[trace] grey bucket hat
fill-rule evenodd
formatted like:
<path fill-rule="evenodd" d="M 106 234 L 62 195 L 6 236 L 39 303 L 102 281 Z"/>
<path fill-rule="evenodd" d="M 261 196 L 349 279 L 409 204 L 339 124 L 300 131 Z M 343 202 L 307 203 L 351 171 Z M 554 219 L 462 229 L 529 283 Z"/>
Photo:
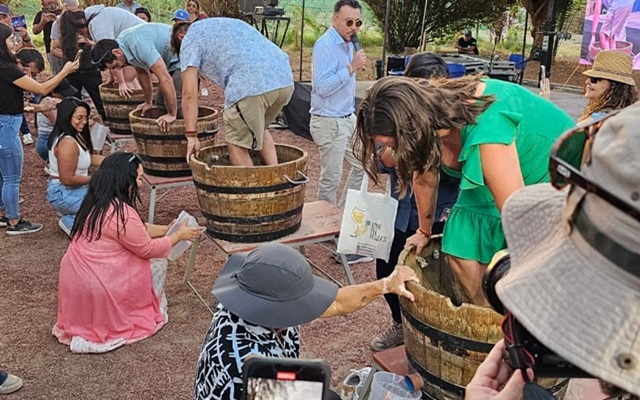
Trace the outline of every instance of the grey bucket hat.
<path fill-rule="evenodd" d="M 263 244 L 248 253 L 238 253 L 230 257 L 214 285 L 213 293 L 224 307 L 236 315 L 250 323 L 269 328 L 283 328 L 307 323 L 321 316 L 336 298 L 338 287 L 333 283 L 313 275 L 309 264 L 303 255 L 288 246 L 280 244 Z"/>
<path fill-rule="evenodd" d="M 506 308 L 543 344 L 578 367 L 591 374 L 636 395 L 640 395 L 640 264 L 640 223 L 600 198 L 577 187 L 558 191 L 548 184 L 527 186 L 510 197 L 503 208 L 502 221 L 511 257 L 511 269 L 497 284 L 497 293 Z M 604 123 L 595 138 L 591 153 L 591 161 L 582 167 L 582 175 L 636 208 L 640 208 L 640 103 L 624 110 Z"/>

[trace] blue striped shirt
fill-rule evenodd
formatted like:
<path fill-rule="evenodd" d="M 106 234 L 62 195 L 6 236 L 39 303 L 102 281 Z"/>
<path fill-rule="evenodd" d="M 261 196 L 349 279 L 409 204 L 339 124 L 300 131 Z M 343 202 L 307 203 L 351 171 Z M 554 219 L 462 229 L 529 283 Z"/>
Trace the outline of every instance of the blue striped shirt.
<path fill-rule="evenodd" d="M 312 56 L 312 71 L 311 114 L 329 117 L 340 117 L 355 112 L 356 77 L 349 74 L 347 67 L 352 61 L 354 52 L 352 43 L 344 40 L 332 26 L 315 43 Z"/>

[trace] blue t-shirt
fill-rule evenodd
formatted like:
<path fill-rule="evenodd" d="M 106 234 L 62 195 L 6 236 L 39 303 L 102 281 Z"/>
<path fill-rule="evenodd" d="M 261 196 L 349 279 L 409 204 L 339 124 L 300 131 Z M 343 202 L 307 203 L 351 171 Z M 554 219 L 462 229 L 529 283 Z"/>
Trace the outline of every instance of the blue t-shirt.
<path fill-rule="evenodd" d="M 171 26 L 159 23 L 146 23 L 131 27 L 121 32 L 117 39 L 120 48 L 123 52 L 126 58 L 128 63 L 134 66 L 148 70 L 161 58 L 162 58 L 169 72 L 179 69 L 179 62 L 177 57 L 171 50 Z"/>
<path fill-rule="evenodd" d="M 209 18 L 192 23 L 182 42 L 180 50 L 180 64 L 183 72 L 189 67 L 196 67 L 200 74 L 211 80 L 225 90 L 225 109 L 245 98 L 260 95 L 278 89 L 293 85 L 293 77 L 287 54 L 265 37 L 255 28 L 241 20 L 226 18 Z"/>

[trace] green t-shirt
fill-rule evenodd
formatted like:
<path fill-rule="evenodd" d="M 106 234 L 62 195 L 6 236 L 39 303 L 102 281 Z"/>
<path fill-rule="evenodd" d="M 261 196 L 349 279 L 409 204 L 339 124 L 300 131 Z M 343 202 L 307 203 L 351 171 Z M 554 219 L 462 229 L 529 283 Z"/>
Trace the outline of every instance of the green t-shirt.
<path fill-rule="evenodd" d="M 554 142 L 564 131 L 575 126 L 573 119 L 561 109 L 549 101 L 518 85 L 498 80 L 485 79 L 485 95 L 494 95 L 495 102 L 477 118 L 476 123 L 464 127 L 461 131 L 462 147 L 459 160 L 462 164 L 462 175 L 459 198 L 453 209 L 445 227 L 443 242 L 443 250 L 447 253 L 462 258 L 488 263 L 495 252 L 505 247 L 505 241 L 500 220 L 500 213 L 484 180 L 480 152 L 480 146 L 484 144 L 499 144 L 510 145 L 515 141 L 521 172 L 525 185 L 530 185 L 549 181 L 549 155 Z"/>

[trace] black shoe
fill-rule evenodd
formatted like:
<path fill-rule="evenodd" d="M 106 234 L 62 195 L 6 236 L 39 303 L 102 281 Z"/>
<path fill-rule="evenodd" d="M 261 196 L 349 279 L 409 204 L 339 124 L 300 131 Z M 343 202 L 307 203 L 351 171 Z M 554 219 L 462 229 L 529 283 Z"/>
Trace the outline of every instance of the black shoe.
<path fill-rule="evenodd" d="M 8 217 L 7 219 L 6 215 L 4 216 L 0 216 L 0 228 L 4 228 L 8 226 L 9 222 Z"/>
<path fill-rule="evenodd" d="M 39 231 L 43 228 L 43 224 L 32 223 L 25 219 L 21 218 L 16 225 L 8 224 L 6 230 L 7 235 L 16 235 L 34 233 Z"/>

